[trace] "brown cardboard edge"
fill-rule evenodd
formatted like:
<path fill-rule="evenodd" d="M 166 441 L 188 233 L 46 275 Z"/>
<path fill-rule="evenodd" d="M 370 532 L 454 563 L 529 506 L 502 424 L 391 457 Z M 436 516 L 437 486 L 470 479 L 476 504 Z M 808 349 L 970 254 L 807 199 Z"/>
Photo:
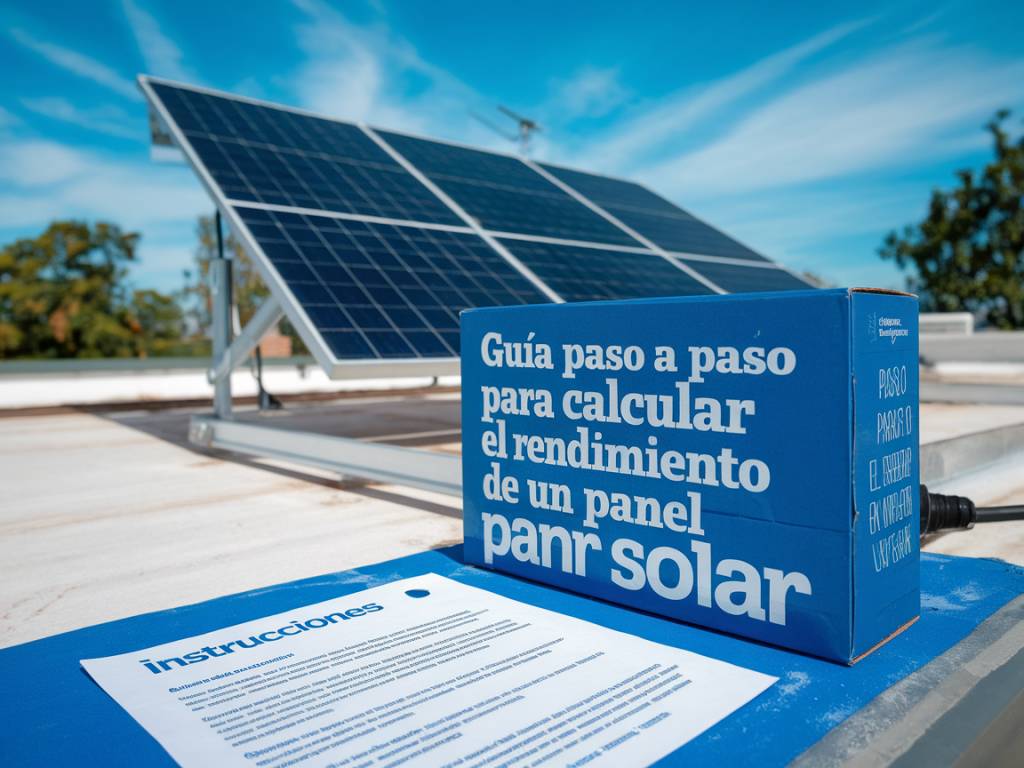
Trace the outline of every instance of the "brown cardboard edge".
<path fill-rule="evenodd" d="M 863 653 L 847 662 L 848 666 L 852 666 L 897 636 L 902 633 L 919 620 L 920 614 L 910 620 L 887 636 Z"/>
<path fill-rule="evenodd" d="M 903 296 L 907 297 L 918 298 L 916 294 L 898 290 L 881 288 L 867 287 L 853 287 L 848 290 L 852 293 L 871 293 L 889 295 Z"/>

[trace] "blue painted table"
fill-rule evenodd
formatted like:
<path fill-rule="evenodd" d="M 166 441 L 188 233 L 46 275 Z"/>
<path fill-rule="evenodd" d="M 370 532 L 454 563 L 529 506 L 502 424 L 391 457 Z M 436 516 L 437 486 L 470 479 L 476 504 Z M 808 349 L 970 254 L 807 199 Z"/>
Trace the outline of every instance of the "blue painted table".
<path fill-rule="evenodd" d="M 288 583 L 77 630 L 0 651 L 0 749 L 3 765 L 163 765 L 174 764 L 157 743 L 80 669 L 79 659 L 122 653 L 277 613 L 430 571 L 531 604 L 561 612 L 668 645 L 677 646 L 778 676 L 781 680 L 760 697 L 662 761 L 661 765 L 730 764 L 780 765 L 794 760 L 883 692 L 918 672 L 938 658 L 965 643 L 983 622 L 989 625 L 1024 593 L 1024 569 L 997 561 L 926 555 L 922 557 L 922 617 L 912 628 L 851 668 L 686 625 L 464 565 L 458 546 L 352 570 Z M 831 754 L 842 756 L 841 743 Z"/>

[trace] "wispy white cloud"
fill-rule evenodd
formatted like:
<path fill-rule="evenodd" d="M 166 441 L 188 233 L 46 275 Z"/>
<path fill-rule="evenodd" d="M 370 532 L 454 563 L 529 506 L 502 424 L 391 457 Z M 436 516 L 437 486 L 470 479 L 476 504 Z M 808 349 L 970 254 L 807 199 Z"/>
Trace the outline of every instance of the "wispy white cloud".
<path fill-rule="evenodd" d="M 13 114 L 0 105 L 0 127 L 5 127 L 13 125 L 17 122 L 17 118 Z"/>
<path fill-rule="evenodd" d="M 183 63 L 184 55 L 176 43 L 164 33 L 155 17 L 132 0 L 122 0 L 122 7 L 149 73 L 181 81 L 196 82 L 196 77 Z"/>
<path fill-rule="evenodd" d="M 10 32 L 10 36 L 21 45 L 41 56 L 52 64 L 70 73 L 93 82 L 131 100 L 140 101 L 142 97 L 134 83 L 106 65 L 69 48 L 38 39 L 23 30 L 15 28 Z"/>
<path fill-rule="evenodd" d="M 875 285 L 879 287 L 903 288 L 903 280 L 895 266 L 878 258 L 877 249 L 886 231 L 922 216 L 927 202 L 927 190 L 909 181 L 899 183 L 880 180 L 874 183 L 853 186 L 849 184 L 790 190 L 769 195 L 754 191 L 745 194 L 703 201 L 697 206 L 698 213 L 734 237 L 792 269 L 811 271 L 838 285 Z M 680 202 L 692 208 L 687 197 Z"/>
<path fill-rule="evenodd" d="M 133 118 L 121 108 L 111 105 L 88 109 L 80 108 L 63 98 L 57 97 L 40 97 L 38 98 L 24 98 L 20 101 L 24 107 L 37 114 L 111 136 L 136 139 L 145 138 L 145 130 L 141 118 Z"/>
<path fill-rule="evenodd" d="M 552 84 L 552 92 L 546 104 L 542 106 L 543 112 L 550 115 L 547 120 L 557 122 L 568 122 L 576 119 L 601 117 L 624 104 L 631 96 L 630 90 L 622 83 L 620 71 L 616 68 L 603 68 L 585 67 L 566 79 L 556 79 Z"/>
<path fill-rule="evenodd" d="M 386 25 L 355 25 L 336 10 L 317 0 L 292 0 L 303 17 L 296 29 L 296 40 L 305 57 L 304 63 L 289 81 L 302 106 L 318 112 L 386 127 L 492 145 L 496 138 L 473 120 L 470 112 L 487 104 L 473 89 L 451 74 L 423 58 L 409 42 L 394 35 Z"/>
<path fill-rule="evenodd" d="M 759 61 L 735 73 L 702 87 L 685 89 L 648 105 L 639 107 L 633 115 L 617 123 L 615 127 L 591 143 L 591 151 L 583 151 L 574 161 L 583 165 L 600 166 L 611 172 L 635 167 L 638 159 L 666 149 L 665 145 L 677 143 L 690 128 L 774 84 L 810 58 L 834 45 L 867 24 L 868 19 L 838 25 Z"/>
<path fill-rule="evenodd" d="M 701 206 L 700 212 L 737 238 L 752 243 L 769 256 L 817 251 L 817 260 L 829 260 L 829 239 L 874 235 L 896 224 L 903 217 L 911 217 L 923 212 L 926 201 L 917 185 L 908 182 L 898 183 L 889 182 L 821 189 L 817 187 L 792 190 L 773 195 L 766 195 L 756 191 L 709 201 Z"/>
<path fill-rule="evenodd" d="M 923 29 L 930 27 L 936 22 L 948 14 L 955 3 L 949 2 L 938 7 L 931 13 L 917 19 L 906 26 L 902 31 L 904 35 L 908 35 L 916 33 Z"/>
<path fill-rule="evenodd" d="M 0 195 L 0 228 L 25 228 L 45 225 L 50 219 L 74 217 L 103 218 L 133 229 L 141 229 L 170 222 L 180 222 L 189 232 L 196 216 L 209 210 L 211 204 L 192 174 L 184 167 L 155 166 L 148 163 L 114 160 L 102 155 L 84 151 L 56 142 L 34 139 L 9 139 L 0 146 L 0 177 L 4 190 Z"/>
<path fill-rule="evenodd" d="M 52 142 L 35 139 L 14 139 L 0 143 L 0 230 L 6 239 L 34 234 L 56 219 L 106 220 L 142 235 L 131 277 L 140 286 L 171 290 L 180 287 L 182 270 L 191 266 L 196 217 L 212 212 L 212 204 L 191 172 L 183 166 L 164 166 L 121 160 Z"/>
<path fill-rule="evenodd" d="M 29 190 L 62 182 L 85 172 L 91 166 L 81 152 L 61 144 L 40 139 L 14 140 L 9 138 L 0 145 L 0 180 Z"/>
<path fill-rule="evenodd" d="M 688 89 L 652 107 L 638 106 L 606 131 L 588 134 L 573 148 L 545 146 L 551 158 L 639 179 L 759 250 L 791 267 L 812 269 L 844 284 L 901 285 L 898 269 L 876 256 L 885 233 L 923 216 L 933 178 L 917 182 L 906 177 L 909 170 L 919 173 L 972 157 L 991 143 L 982 126 L 999 107 L 1024 108 L 1024 57 L 1001 57 L 950 43 L 947 38 L 903 31 L 885 41 L 860 46 L 857 52 L 841 42 L 871 21 L 838 26 L 706 86 Z"/>
<path fill-rule="evenodd" d="M 959 155 L 983 139 L 979 127 L 997 108 L 1021 102 L 1024 61 L 1000 61 L 970 50 L 923 44 L 909 44 L 878 53 L 788 90 L 739 121 L 734 128 L 704 147 L 635 170 L 643 177 L 672 194 L 730 195 L 749 190 L 787 187 L 825 180 L 860 176 L 866 173 Z"/>

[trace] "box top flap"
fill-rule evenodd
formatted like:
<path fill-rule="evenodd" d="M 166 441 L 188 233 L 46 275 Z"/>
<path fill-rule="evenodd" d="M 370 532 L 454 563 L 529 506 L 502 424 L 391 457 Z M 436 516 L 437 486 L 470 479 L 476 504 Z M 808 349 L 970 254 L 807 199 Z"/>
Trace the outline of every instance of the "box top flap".
<path fill-rule="evenodd" d="M 878 288 L 870 287 L 851 287 L 849 290 L 850 293 L 870 293 L 903 296 L 917 298 L 917 295 L 912 293 L 893 289 Z"/>

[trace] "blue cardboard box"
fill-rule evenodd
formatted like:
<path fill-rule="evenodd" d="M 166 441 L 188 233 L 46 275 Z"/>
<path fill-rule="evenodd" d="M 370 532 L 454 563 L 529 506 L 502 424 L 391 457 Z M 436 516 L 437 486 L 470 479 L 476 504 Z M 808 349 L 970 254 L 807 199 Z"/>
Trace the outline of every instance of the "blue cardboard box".
<path fill-rule="evenodd" d="M 462 314 L 463 465 L 465 555 L 470 562 L 670 617 L 850 664 L 911 624 L 919 614 L 918 304 L 912 295 L 867 289 L 829 290 L 478 309 Z"/>

